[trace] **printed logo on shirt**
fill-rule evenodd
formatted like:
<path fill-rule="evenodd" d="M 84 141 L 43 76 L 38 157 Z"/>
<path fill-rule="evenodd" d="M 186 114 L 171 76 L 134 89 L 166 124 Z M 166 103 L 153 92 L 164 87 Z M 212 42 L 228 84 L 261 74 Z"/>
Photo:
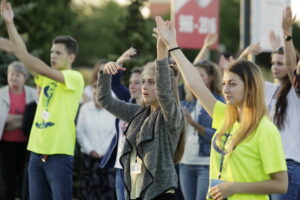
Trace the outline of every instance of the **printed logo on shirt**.
<path fill-rule="evenodd" d="M 41 103 L 43 104 L 44 111 L 42 111 L 41 116 L 42 122 L 36 122 L 35 125 L 37 128 L 42 129 L 50 127 L 55 125 L 55 123 L 51 122 L 48 121 L 49 118 L 51 114 L 50 114 L 48 109 L 51 101 L 55 92 L 55 90 L 57 87 L 57 83 L 53 82 L 51 83 L 45 87 L 44 88 L 42 95 Z"/>

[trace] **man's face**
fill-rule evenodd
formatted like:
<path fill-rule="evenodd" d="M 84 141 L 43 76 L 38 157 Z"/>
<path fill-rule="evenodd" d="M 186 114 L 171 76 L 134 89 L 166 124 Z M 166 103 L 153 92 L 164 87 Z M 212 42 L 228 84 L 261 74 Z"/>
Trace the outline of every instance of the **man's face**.
<path fill-rule="evenodd" d="M 73 54 L 69 54 L 64 44 L 58 43 L 52 45 L 50 58 L 51 60 L 51 67 L 55 69 L 63 69 L 70 68 L 73 61 L 74 61 L 75 55 Z"/>

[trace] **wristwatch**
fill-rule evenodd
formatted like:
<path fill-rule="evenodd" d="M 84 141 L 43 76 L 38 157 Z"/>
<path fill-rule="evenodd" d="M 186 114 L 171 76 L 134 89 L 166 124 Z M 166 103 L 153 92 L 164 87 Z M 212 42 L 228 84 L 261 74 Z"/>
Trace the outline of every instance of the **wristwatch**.
<path fill-rule="evenodd" d="M 292 38 L 292 36 L 288 35 L 286 36 L 285 37 L 285 41 L 290 41 Z"/>

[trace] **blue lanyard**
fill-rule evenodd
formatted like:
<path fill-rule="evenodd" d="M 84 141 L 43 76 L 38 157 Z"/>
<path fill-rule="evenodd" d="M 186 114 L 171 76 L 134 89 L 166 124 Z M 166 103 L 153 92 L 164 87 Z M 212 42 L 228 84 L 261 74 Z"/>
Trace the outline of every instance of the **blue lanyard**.
<path fill-rule="evenodd" d="M 225 150 L 225 146 L 227 142 L 230 135 L 230 131 L 229 133 L 225 134 L 226 137 L 223 143 L 223 145 L 222 149 L 219 148 L 216 143 L 217 135 L 214 139 L 213 142 L 213 146 L 216 151 L 221 154 L 220 162 L 220 166 L 219 171 L 218 179 L 221 179 L 221 175 L 223 168 L 224 161 L 225 155 L 228 153 Z"/>
<path fill-rule="evenodd" d="M 220 164 L 218 179 L 221 179 L 221 175 L 223 168 L 224 160 L 225 156 L 227 153 L 225 151 L 225 146 L 230 135 L 230 133 L 226 134 L 225 133 L 226 138 L 223 144 L 222 152 L 219 153 L 221 153 Z"/>

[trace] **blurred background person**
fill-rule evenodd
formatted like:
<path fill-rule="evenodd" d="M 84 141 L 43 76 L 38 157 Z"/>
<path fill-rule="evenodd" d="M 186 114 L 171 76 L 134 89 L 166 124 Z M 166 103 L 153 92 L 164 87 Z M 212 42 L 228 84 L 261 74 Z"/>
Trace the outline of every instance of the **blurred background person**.
<path fill-rule="evenodd" d="M 106 152 L 116 131 L 115 126 L 115 120 L 116 118 L 100 106 L 95 100 L 96 82 L 92 86 L 93 96 L 93 100 L 83 104 L 80 110 L 77 123 L 77 138 L 83 154 L 83 172 L 81 176 L 80 187 L 80 195 L 82 200 L 100 200 L 115 199 L 114 174 L 114 169 L 102 169 L 98 168 L 98 165 L 103 156 Z"/>
<path fill-rule="evenodd" d="M 29 75 L 28 71 L 22 63 L 15 61 L 8 66 L 8 72 L 7 79 L 8 85 L 1 88 L 0 91 L 0 108 L 1 112 L 0 119 L 0 166 L 2 181 L 4 185 L 4 199 L 10 200 L 14 200 L 16 195 L 16 190 L 21 191 L 24 168 L 26 154 L 26 150 L 28 138 L 24 133 L 22 129 L 22 122 L 26 104 L 35 101 L 37 97 L 35 89 L 24 85 Z"/>

